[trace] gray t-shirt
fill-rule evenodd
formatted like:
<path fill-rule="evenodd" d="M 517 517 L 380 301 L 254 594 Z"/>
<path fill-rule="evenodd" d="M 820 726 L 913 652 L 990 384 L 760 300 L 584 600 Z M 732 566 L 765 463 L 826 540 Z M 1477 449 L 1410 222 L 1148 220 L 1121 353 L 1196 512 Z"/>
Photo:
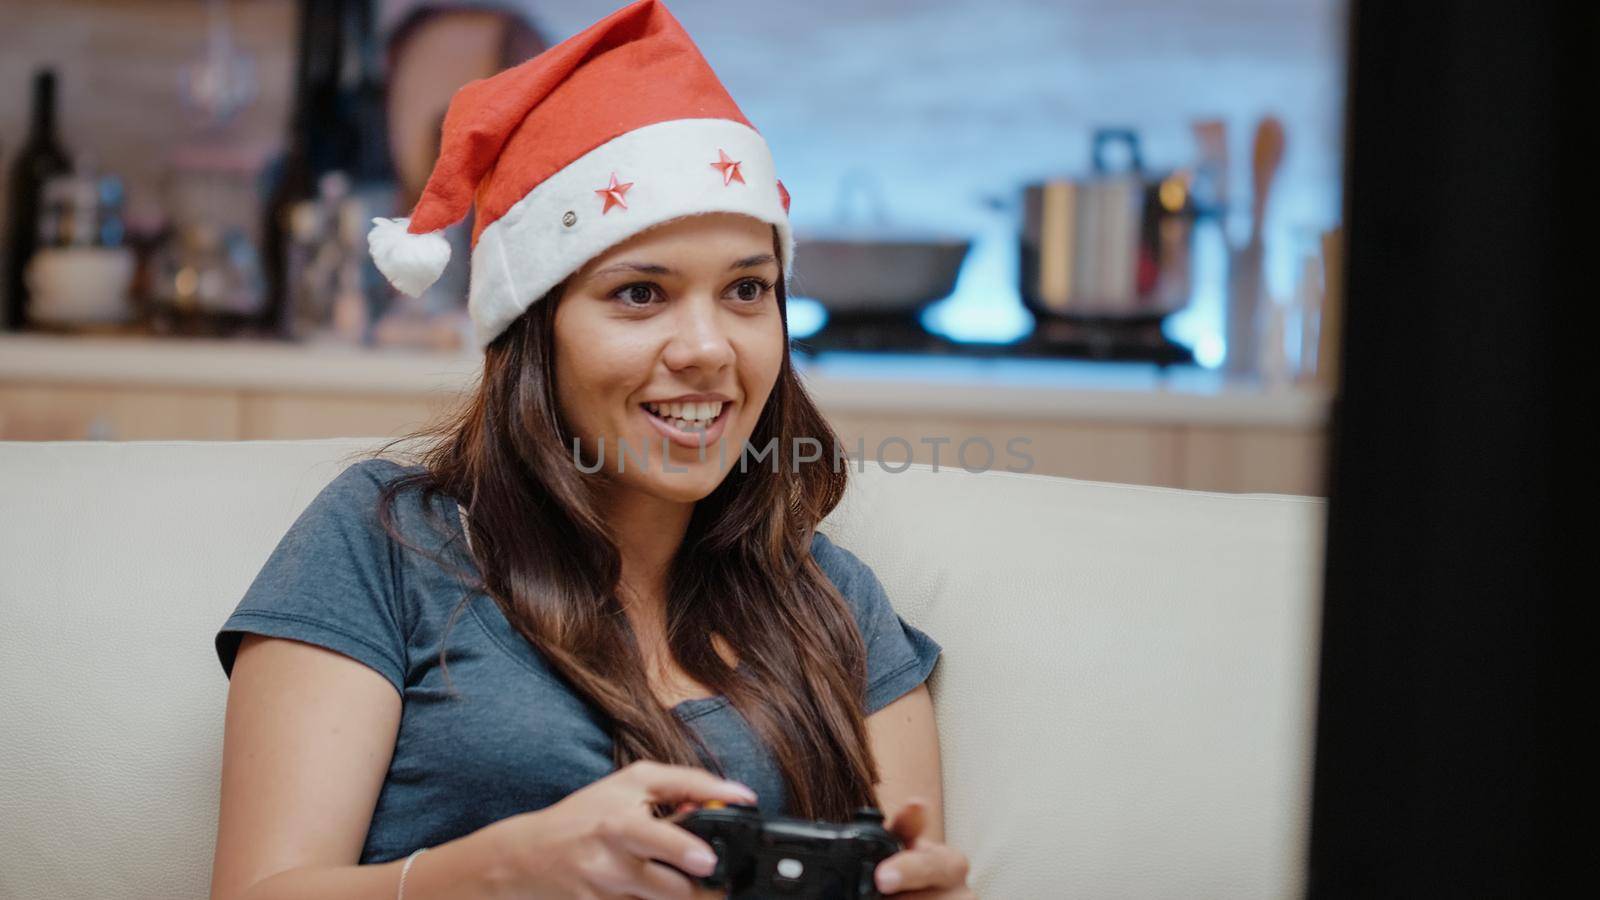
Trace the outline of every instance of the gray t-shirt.
<path fill-rule="evenodd" d="M 359 660 L 388 679 L 404 700 L 394 751 L 361 854 L 361 864 L 399 859 L 416 848 L 440 844 L 514 814 L 543 808 L 616 770 L 600 710 L 568 688 L 535 647 L 513 628 L 490 596 L 478 590 L 448 629 L 448 687 L 438 663 L 447 620 L 467 590 L 455 574 L 389 538 L 376 518 L 380 485 L 421 468 L 386 459 L 367 459 L 349 466 L 325 487 L 291 525 L 214 639 L 218 659 L 229 676 L 244 631 L 313 643 Z M 922 683 L 936 666 L 941 646 L 897 615 L 871 568 L 818 532 L 812 544 L 812 554 L 851 607 L 868 651 L 867 713 L 874 713 Z M 769 751 L 724 697 L 685 700 L 672 710 L 699 733 L 728 776 L 754 787 L 764 812 L 789 814 L 782 780 Z M 425 521 L 419 490 L 405 490 L 395 501 L 396 526 L 406 538 L 479 577 L 460 530 L 459 510 L 452 498 L 434 497 L 440 521 L 457 528 L 453 543 Z"/>

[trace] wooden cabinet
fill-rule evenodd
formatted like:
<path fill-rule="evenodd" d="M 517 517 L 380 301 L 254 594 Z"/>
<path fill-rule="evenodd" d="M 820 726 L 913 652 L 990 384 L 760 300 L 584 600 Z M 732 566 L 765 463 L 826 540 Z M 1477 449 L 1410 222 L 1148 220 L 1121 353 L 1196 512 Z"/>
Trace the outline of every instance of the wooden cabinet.
<path fill-rule="evenodd" d="M 438 394 L 409 396 L 351 393 L 320 394 L 286 393 L 252 393 L 243 396 L 239 439 L 255 440 L 358 436 L 397 437 L 441 416 L 462 399 L 456 395 Z"/>
<path fill-rule="evenodd" d="M 1260 427 L 1190 427 L 1183 428 L 1178 483 L 1186 488 L 1211 491 L 1285 493 L 1326 496 L 1325 434 L 1322 430 Z"/>
<path fill-rule="evenodd" d="M 852 459 L 860 447 L 867 464 L 893 469 L 906 459 L 908 450 L 913 461 L 942 467 L 1021 471 L 1102 481 L 1179 486 L 1182 466 L 1179 458 L 1182 428 L 1171 425 L 1035 419 L 1022 417 L 981 418 L 968 416 L 834 414 L 825 409 Z"/>
<path fill-rule="evenodd" d="M 238 438 L 243 404 L 238 392 L 209 389 L 134 388 L 96 385 L 0 384 L 0 440 L 156 440 L 230 440 Z"/>
<path fill-rule="evenodd" d="M 1083 479 L 1216 491 L 1323 495 L 1327 393 L 1314 385 L 1264 387 L 1208 370 L 1070 361 L 912 358 L 842 354 L 796 365 L 807 392 L 832 423 L 851 459 L 893 470 L 908 461 L 951 468 L 1010 470 Z M 482 376 L 482 355 L 196 339 L 23 335 L 0 335 L 0 440 L 254 440 L 400 436 L 436 422 L 458 408 Z"/>

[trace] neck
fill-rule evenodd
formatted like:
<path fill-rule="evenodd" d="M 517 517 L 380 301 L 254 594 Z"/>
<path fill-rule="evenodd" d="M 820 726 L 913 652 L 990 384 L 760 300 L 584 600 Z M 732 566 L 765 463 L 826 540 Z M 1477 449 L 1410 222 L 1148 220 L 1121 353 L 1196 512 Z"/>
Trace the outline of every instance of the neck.
<path fill-rule="evenodd" d="M 604 500 L 604 510 L 621 554 L 622 566 L 622 600 L 636 629 L 657 629 L 664 618 L 667 573 L 685 535 L 695 504 L 666 500 L 620 487 Z"/>

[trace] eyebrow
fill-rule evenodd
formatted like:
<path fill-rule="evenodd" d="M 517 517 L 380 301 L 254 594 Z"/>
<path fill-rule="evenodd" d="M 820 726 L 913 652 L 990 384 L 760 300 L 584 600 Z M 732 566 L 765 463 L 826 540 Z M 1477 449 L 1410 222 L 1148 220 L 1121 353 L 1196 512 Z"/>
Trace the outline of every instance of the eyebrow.
<path fill-rule="evenodd" d="M 675 276 L 679 273 L 667 267 L 656 264 L 624 262 L 610 265 L 591 273 L 595 277 L 616 272 L 635 272 L 658 275 Z M 768 253 L 750 256 L 736 261 L 729 267 L 729 271 L 753 267 L 767 263 L 776 263 L 775 255 Z"/>

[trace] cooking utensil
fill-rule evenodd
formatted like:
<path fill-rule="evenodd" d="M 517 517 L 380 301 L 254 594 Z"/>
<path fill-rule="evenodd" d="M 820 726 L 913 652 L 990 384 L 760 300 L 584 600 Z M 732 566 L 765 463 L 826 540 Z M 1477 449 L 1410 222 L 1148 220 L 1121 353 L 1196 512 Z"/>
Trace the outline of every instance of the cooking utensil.
<path fill-rule="evenodd" d="M 126 322 L 133 317 L 133 308 L 128 298 L 135 262 L 133 252 L 126 246 L 73 245 L 41 248 L 31 259 L 25 271 L 29 295 L 29 314 L 31 322 L 58 327 Z"/>
<path fill-rule="evenodd" d="M 1159 175 L 1145 170 L 1137 134 L 1127 129 L 1099 129 L 1092 137 L 1093 174 L 1083 178 L 1058 178 L 1026 185 L 1023 192 L 1023 221 L 1021 237 L 1021 291 L 1024 304 L 1039 317 L 1138 323 L 1156 321 L 1186 306 L 1192 293 L 1192 235 L 1199 211 L 1191 192 L 1191 174 L 1183 170 Z M 1108 152 L 1120 147 L 1128 158 L 1126 168 L 1114 172 Z"/>
<path fill-rule="evenodd" d="M 971 249 L 972 239 L 965 235 L 899 226 L 891 222 L 880 187 L 869 172 L 854 169 L 841 179 L 833 227 L 796 234 L 793 293 L 822 302 L 831 318 L 842 316 L 915 315 L 922 307 L 952 294 L 962 264 Z M 851 202 L 856 197 L 865 197 L 872 205 L 872 220 L 864 224 L 854 223 Z"/>
<path fill-rule="evenodd" d="M 1285 134 L 1283 125 L 1276 117 L 1269 115 L 1260 120 L 1255 133 L 1252 151 L 1252 206 L 1250 240 L 1253 244 L 1260 244 L 1264 231 L 1264 221 L 1269 197 L 1277 171 L 1281 163 L 1285 149 Z"/>
<path fill-rule="evenodd" d="M 1226 348 L 1223 369 L 1227 374 L 1239 376 L 1252 376 L 1258 374 L 1259 350 L 1263 327 L 1264 286 L 1263 269 L 1263 245 L 1252 229 L 1252 238 L 1241 247 L 1230 248 L 1228 259 L 1227 297 L 1224 320 Z"/>
<path fill-rule="evenodd" d="M 1230 252 L 1227 310 L 1225 315 L 1226 351 L 1224 369 L 1229 375 L 1259 375 L 1260 347 L 1263 333 L 1270 323 L 1263 320 L 1270 311 L 1264 276 L 1264 230 L 1265 215 L 1274 178 L 1283 158 L 1285 139 L 1282 123 L 1275 116 L 1267 115 L 1257 125 L 1252 146 L 1252 186 L 1250 231 L 1246 245 Z"/>
<path fill-rule="evenodd" d="M 1191 126 L 1198 149 L 1199 157 L 1197 166 L 1195 194 L 1196 202 L 1204 211 L 1214 214 L 1219 223 L 1226 223 L 1230 199 L 1230 174 L 1231 158 L 1228 150 L 1226 122 L 1220 118 L 1195 121 Z"/>

